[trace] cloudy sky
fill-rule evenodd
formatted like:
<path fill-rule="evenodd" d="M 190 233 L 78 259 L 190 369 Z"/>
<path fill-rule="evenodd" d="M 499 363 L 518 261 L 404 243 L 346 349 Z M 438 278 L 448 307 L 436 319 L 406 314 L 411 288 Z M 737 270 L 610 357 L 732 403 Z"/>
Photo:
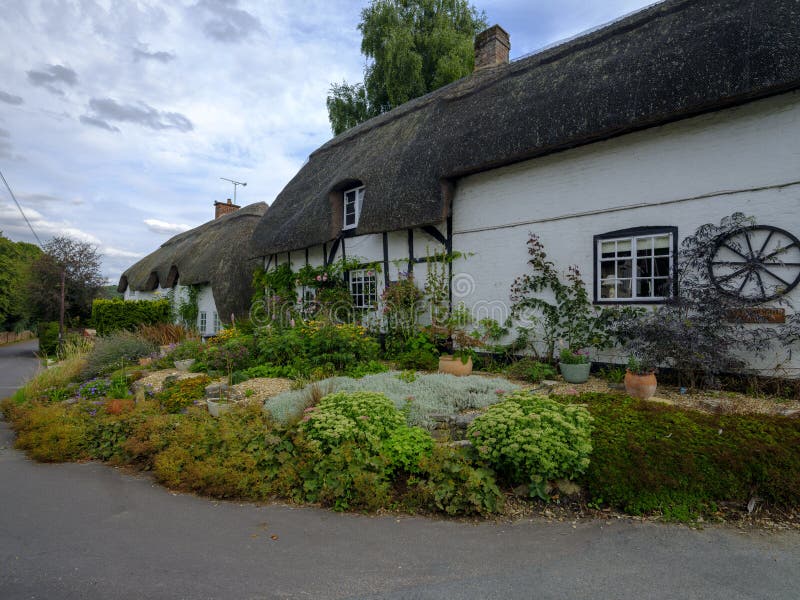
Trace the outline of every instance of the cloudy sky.
<path fill-rule="evenodd" d="M 331 137 L 324 100 L 331 82 L 360 80 L 364 65 L 357 26 L 365 0 L 3 0 L 0 7 L 0 168 L 42 240 L 65 234 L 97 244 L 104 256 L 104 273 L 114 282 L 122 270 L 175 234 L 213 218 L 212 202 L 232 197 L 232 186 L 220 176 L 248 183 L 238 191 L 238 203 L 271 202 L 315 148 Z M 511 33 L 513 59 L 651 4 L 654 0 L 474 0 L 474 4 Z M 35 241 L 3 185 L 0 189 L 0 231 L 13 240 Z"/>

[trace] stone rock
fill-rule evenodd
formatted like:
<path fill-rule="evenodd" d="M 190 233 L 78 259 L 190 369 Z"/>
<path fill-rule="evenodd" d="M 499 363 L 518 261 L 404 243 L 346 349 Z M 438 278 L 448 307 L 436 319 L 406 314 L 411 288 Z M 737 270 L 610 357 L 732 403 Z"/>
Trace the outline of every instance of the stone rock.
<path fill-rule="evenodd" d="M 556 480 L 555 485 L 561 494 L 566 496 L 570 496 L 579 494 L 581 490 L 580 486 L 575 483 L 571 481 L 566 479 Z"/>
<path fill-rule="evenodd" d="M 719 413 L 723 412 L 723 403 L 721 400 L 713 398 L 704 398 L 699 401 L 699 405 L 704 409 L 715 413 Z"/>
<path fill-rule="evenodd" d="M 457 440 L 449 443 L 448 446 L 455 447 L 463 448 L 466 447 L 471 447 L 472 443 L 468 440 Z"/>
<path fill-rule="evenodd" d="M 445 414 L 432 414 L 429 418 L 433 421 L 437 422 L 438 423 L 447 423 L 450 421 L 451 415 Z"/>
<path fill-rule="evenodd" d="M 180 376 L 176 373 L 177 374 L 172 374 L 165 377 L 162 383 L 162 387 L 177 382 L 180 378 Z"/>
<path fill-rule="evenodd" d="M 800 409 L 793 409 L 785 408 L 780 411 L 780 415 L 790 418 L 800 418 Z"/>
<path fill-rule="evenodd" d="M 668 399 L 655 396 L 653 396 L 649 398 L 648 397 L 647 401 L 665 404 L 668 405 L 674 405 L 673 401 Z"/>
<path fill-rule="evenodd" d="M 215 382 L 205 387 L 205 397 L 209 399 L 215 399 L 224 398 L 230 401 L 236 401 L 240 400 L 244 397 L 241 391 L 232 387 L 225 383 L 221 382 Z"/>
<path fill-rule="evenodd" d="M 512 494 L 517 497 L 526 498 L 530 497 L 530 489 L 528 485 L 523 484 L 516 487 L 512 489 Z"/>
<path fill-rule="evenodd" d="M 435 429 L 431 432 L 431 436 L 434 440 L 439 441 L 450 441 L 452 438 L 450 431 L 447 427 L 443 429 Z"/>
<path fill-rule="evenodd" d="M 479 416 L 479 413 L 473 413 L 471 414 L 463 414 L 455 415 L 452 419 L 452 423 L 456 428 L 465 429 Z"/>

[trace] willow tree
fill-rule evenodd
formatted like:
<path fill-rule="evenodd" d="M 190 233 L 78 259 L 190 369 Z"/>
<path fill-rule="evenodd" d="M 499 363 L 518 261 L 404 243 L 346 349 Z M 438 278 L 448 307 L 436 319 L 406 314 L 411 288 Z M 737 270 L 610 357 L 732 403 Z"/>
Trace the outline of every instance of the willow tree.
<path fill-rule="evenodd" d="M 486 25 L 485 13 L 479 11 L 466 0 L 372 0 L 369 6 L 362 10 L 359 28 L 362 34 L 361 52 L 367 57 L 363 83 L 349 84 L 345 82 L 332 84 L 327 100 L 329 118 L 333 132 L 337 135 L 366 120 L 472 73 L 474 62 L 473 39 Z"/>

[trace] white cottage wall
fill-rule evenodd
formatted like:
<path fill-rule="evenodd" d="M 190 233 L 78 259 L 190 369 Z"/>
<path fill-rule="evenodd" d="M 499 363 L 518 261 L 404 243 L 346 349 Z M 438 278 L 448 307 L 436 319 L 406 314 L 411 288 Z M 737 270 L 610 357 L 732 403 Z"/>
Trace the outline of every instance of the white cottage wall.
<path fill-rule="evenodd" d="M 465 302 L 476 314 L 501 319 L 508 314 L 509 289 L 514 278 L 527 271 L 526 243 L 530 231 L 539 235 L 551 260 L 562 269 L 577 264 L 590 291 L 594 280 L 593 236 L 617 230 L 642 226 L 677 226 L 679 242 L 704 223 L 715 223 L 737 211 L 755 217 L 759 224 L 775 225 L 800 237 L 800 93 L 795 92 L 694 118 L 468 177 L 458 182 L 453 205 L 454 250 L 473 254 L 466 262 L 454 264 L 454 299 Z M 785 362 L 792 373 L 799 374 L 800 363 L 787 349 L 772 362 Z M 789 295 L 796 307 L 800 307 L 800 288 Z"/>

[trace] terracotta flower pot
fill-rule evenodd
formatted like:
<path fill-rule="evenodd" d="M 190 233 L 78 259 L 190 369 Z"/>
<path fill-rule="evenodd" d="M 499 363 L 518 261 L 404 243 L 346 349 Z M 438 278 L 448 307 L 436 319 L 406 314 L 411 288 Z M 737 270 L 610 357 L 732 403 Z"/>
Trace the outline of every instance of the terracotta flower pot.
<path fill-rule="evenodd" d="M 465 364 L 462 360 L 449 355 L 442 355 L 439 359 L 439 372 L 460 376 L 470 375 L 473 368 L 472 358 L 470 356 Z"/>
<path fill-rule="evenodd" d="M 655 373 L 651 373 L 639 375 L 627 370 L 625 377 L 625 390 L 631 396 L 638 399 L 644 400 L 648 399 L 654 395 L 657 387 L 657 382 Z"/>

